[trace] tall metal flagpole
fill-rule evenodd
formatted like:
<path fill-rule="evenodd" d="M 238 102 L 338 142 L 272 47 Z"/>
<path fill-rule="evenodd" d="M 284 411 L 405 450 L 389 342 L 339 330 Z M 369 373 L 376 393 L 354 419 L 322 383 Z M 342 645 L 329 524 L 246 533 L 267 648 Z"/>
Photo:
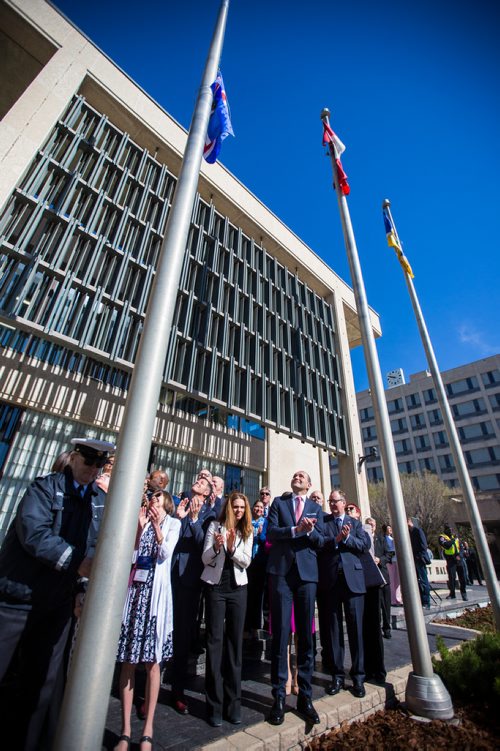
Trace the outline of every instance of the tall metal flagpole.
<path fill-rule="evenodd" d="M 440 678 L 433 671 L 432 664 L 413 558 L 395 451 L 376 347 L 370 320 L 369 310 L 360 263 L 346 198 L 341 189 L 337 164 L 339 156 L 334 143 L 330 141 L 329 148 L 344 238 L 352 280 L 374 410 L 378 438 L 387 490 L 389 507 L 394 534 L 413 671 L 408 678 L 405 698 L 408 709 L 414 714 L 431 719 L 451 719 L 454 713 L 450 696 Z M 321 118 L 330 132 L 329 118 L 330 112 L 326 107 L 321 114 Z"/>
<path fill-rule="evenodd" d="M 412 279 L 403 267 L 405 278 L 430 370 L 432 375 L 443 420 L 448 437 L 465 503 L 485 578 L 489 595 L 492 605 L 497 630 L 500 630 L 500 592 L 492 559 L 482 524 L 475 496 L 467 469 L 461 446 L 435 355 Z M 390 201 L 386 198 L 383 202 L 383 207 L 387 212 L 400 247 L 401 247 L 390 209 Z"/>
<path fill-rule="evenodd" d="M 97 549 L 60 718 L 54 749 L 58 751 L 94 751 L 101 748 L 116 657 L 116 652 L 136 530 L 139 507 L 155 421 L 163 373 L 192 212 L 196 193 L 207 128 L 213 100 L 211 86 L 216 77 L 223 43 L 229 0 L 222 0 L 188 136 L 184 155 L 148 306 L 142 335 L 119 437 L 117 454 Z"/>

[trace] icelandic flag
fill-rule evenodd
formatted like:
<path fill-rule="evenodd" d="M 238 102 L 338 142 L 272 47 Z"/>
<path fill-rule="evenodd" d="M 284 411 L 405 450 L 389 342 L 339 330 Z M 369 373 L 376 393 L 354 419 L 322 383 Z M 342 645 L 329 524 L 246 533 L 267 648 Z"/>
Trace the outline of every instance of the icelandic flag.
<path fill-rule="evenodd" d="M 214 163 L 217 159 L 220 152 L 223 140 L 229 135 L 234 136 L 224 85 L 220 70 L 215 80 L 211 87 L 213 94 L 213 100 L 211 113 L 208 125 L 203 155 L 204 159 L 209 163 Z"/>
<path fill-rule="evenodd" d="M 339 180 L 339 184 L 341 191 L 344 195 L 349 195 L 350 191 L 350 187 L 348 183 L 347 176 L 343 169 L 340 158 L 340 155 L 344 152 L 346 147 L 334 132 L 332 128 L 323 120 L 324 131 L 323 136 L 323 145 L 331 144 L 337 167 L 338 176 Z"/>

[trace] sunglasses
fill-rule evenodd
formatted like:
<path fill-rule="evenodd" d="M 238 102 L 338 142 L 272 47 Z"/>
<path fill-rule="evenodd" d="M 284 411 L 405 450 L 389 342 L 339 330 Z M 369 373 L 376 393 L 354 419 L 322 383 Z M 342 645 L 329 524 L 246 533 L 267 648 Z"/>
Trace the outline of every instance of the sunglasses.
<path fill-rule="evenodd" d="M 103 458 L 92 458 L 84 457 L 82 454 L 82 457 L 86 466 L 94 466 L 97 468 L 101 468 L 107 463 L 107 459 Z"/>
<path fill-rule="evenodd" d="M 346 507 L 346 511 L 349 512 L 351 512 L 356 511 L 355 507 L 351 506 L 347 506 L 349 507 Z"/>
<path fill-rule="evenodd" d="M 270 492 L 266 491 L 260 491 L 260 495 L 270 495 Z"/>

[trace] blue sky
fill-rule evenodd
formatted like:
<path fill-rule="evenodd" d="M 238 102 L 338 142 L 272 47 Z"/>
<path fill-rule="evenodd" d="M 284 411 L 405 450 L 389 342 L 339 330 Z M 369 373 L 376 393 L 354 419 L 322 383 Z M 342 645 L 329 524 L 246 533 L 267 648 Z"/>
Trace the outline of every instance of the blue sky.
<path fill-rule="evenodd" d="M 382 199 L 390 198 L 393 216 L 415 275 L 414 281 L 440 368 L 444 370 L 500 352 L 499 305 L 500 132 L 500 12 L 490 1 L 434 0 L 387 0 L 383 4 L 360 0 L 339 4 L 325 0 L 232 0 L 221 64 L 236 137 L 226 139 L 220 161 L 350 285 L 350 276 L 328 159 L 323 155 L 320 113 L 325 105 L 332 111 L 331 124 L 348 148 L 342 159 L 351 187 L 349 203 L 369 303 L 380 315 L 383 333 L 377 344 L 382 373 L 401 366 L 406 376 L 426 368 L 426 360 L 402 272 L 393 251 L 387 247 L 381 213 Z M 55 5 L 182 125 L 188 129 L 219 4 L 218 0 L 172 2 L 145 0 L 141 3 L 112 0 L 60 0 Z M 362 347 L 352 352 L 356 389 L 368 388 Z"/>

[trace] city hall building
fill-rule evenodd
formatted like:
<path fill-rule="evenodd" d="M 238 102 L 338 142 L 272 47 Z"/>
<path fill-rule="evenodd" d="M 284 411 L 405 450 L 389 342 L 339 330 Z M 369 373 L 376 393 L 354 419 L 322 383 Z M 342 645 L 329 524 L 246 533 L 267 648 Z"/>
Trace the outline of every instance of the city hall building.
<path fill-rule="evenodd" d="M 149 298 L 187 136 L 186 131 L 53 6 L 41 0 L 11 0 L 0 3 L 1 76 L 0 110 L 0 537 L 4 532 L 26 483 L 47 471 L 72 436 L 84 435 L 117 440 Z M 342 487 L 366 505 L 366 479 L 356 466 L 362 447 L 349 350 L 361 343 L 353 290 L 228 171 L 219 163 L 202 166 L 164 370 L 154 435 L 136 437 L 151 444 L 149 467 L 167 469 L 172 493 L 188 487 L 201 465 L 225 478 L 226 491 L 239 487 L 253 500 L 264 482 L 277 494 L 288 488 L 293 469 L 307 469 L 315 487 L 330 491 L 330 456 L 336 455 Z M 374 334 L 380 335 L 378 317 L 372 313 Z"/>

